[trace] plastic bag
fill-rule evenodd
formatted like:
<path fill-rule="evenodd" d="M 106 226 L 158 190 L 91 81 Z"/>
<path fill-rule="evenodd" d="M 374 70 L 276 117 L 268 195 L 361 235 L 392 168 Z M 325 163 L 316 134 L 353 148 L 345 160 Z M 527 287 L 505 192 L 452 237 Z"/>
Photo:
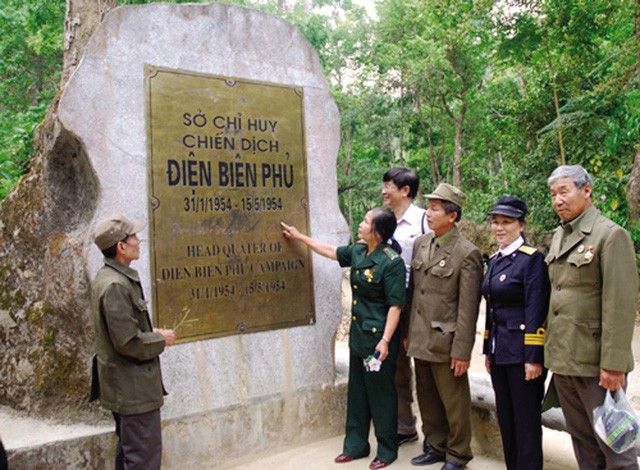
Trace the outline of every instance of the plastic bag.
<path fill-rule="evenodd" d="M 620 453 L 624 452 L 635 445 L 637 439 L 640 431 L 640 427 L 636 416 L 626 397 L 624 390 L 621 389 L 616 392 L 606 391 L 603 405 L 597 406 L 593 409 L 593 417 L 594 429 L 599 437 L 616 453 Z"/>

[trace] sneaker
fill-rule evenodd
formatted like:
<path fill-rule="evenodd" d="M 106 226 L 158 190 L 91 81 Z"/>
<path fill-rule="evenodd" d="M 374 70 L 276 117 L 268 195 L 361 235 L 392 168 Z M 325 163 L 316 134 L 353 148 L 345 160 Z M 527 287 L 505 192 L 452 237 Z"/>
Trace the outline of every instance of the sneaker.
<path fill-rule="evenodd" d="M 411 442 L 418 440 L 418 436 L 417 432 L 413 432 L 415 433 L 407 434 L 397 434 L 397 443 L 399 447 L 403 444 Z"/>

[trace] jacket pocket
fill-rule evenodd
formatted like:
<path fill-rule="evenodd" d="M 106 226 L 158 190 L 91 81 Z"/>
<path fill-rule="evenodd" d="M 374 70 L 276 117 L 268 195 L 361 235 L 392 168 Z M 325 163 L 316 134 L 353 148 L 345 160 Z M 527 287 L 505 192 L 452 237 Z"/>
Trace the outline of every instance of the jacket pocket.
<path fill-rule="evenodd" d="M 451 293 L 457 291 L 457 276 L 454 276 L 454 268 L 449 266 L 442 266 L 436 265 L 430 267 L 427 271 L 427 277 L 426 282 L 429 287 L 429 291 L 442 298 L 443 299 L 449 299 L 448 301 L 444 301 L 445 303 L 454 301 L 451 297 Z M 448 319 L 449 315 L 439 315 L 439 319 Z"/>
<path fill-rule="evenodd" d="M 146 300 L 142 298 L 138 298 L 133 301 L 135 319 L 138 327 L 142 331 L 150 331 L 147 325 L 148 311 L 148 304 Z"/>
<path fill-rule="evenodd" d="M 454 269 L 451 267 L 446 266 L 444 267 L 438 266 L 434 266 L 429 270 L 432 275 L 441 279 L 449 278 L 453 275 Z"/>
<path fill-rule="evenodd" d="M 598 365 L 600 360 L 601 338 L 601 325 L 599 321 L 576 320 L 574 323 L 574 337 L 573 352 L 576 362 L 583 364 Z"/>
<path fill-rule="evenodd" d="M 594 260 L 595 256 L 591 250 L 580 253 L 576 252 L 569 255 L 567 259 L 568 263 L 569 263 L 577 267 L 581 267 L 581 266 L 590 264 Z"/>
<path fill-rule="evenodd" d="M 420 260 L 416 259 L 414 259 L 411 264 L 412 269 L 416 271 L 420 271 L 422 268 L 424 263 Z"/>
<path fill-rule="evenodd" d="M 375 335 L 379 335 L 381 337 L 384 331 L 384 323 L 374 320 L 365 320 L 362 324 L 362 330 L 366 333 L 370 333 Z"/>
<path fill-rule="evenodd" d="M 431 326 L 433 331 L 432 338 L 432 344 L 429 345 L 429 350 L 437 354 L 450 354 L 452 342 L 455 335 L 456 323 L 454 322 L 431 321 Z"/>
<path fill-rule="evenodd" d="M 151 360 L 141 364 L 128 367 L 129 381 L 130 403 L 140 406 L 148 405 L 162 399 L 163 395 L 163 390 L 158 362 L 157 360 Z"/>
<path fill-rule="evenodd" d="M 99 397 L 102 404 L 108 407 L 118 407 L 120 406 L 123 395 L 121 387 L 122 381 L 118 367 L 113 363 L 109 361 L 104 361 L 97 357 L 97 366 L 99 385 Z"/>
<path fill-rule="evenodd" d="M 525 330 L 521 327 L 525 325 L 518 321 L 507 321 L 508 338 L 504 338 L 506 349 L 511 357 L 520 360 L 524 360 L 524 338 Z"/>
<path fill-rule="evenodd" d="M 576 252 L 572 253 L 567 257 L 568 269 L 563 277 L 565 285 L 573 285 L 596 286 L 600 284 L 600 278 L 599 263 L 594 262 L 596 256 L 590 248 L 581 253 Z"/>
<path fill-rule="evenodd" d="M 134 304 L 138 310 L 146 312 L 148 309 L 148 304 L 146 300 L 142 298 L 139 298 L 134 301 Z"/>

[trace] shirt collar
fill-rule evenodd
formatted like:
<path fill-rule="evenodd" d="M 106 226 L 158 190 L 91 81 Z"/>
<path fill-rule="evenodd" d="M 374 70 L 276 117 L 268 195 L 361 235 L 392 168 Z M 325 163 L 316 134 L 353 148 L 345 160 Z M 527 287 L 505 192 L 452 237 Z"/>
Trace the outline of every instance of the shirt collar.
<path fill-rule="evenodd" d="M 104 261 L 105 265 L 110 267 L 121 273 L 136 282 L 140 282 L 138 272 L 132 268 L 121 263 L 112 258 L 105 258 Z"/>
<path fill-rule="evenodd" d="M 561 224 L 564 229 L 569 232 L 581 230 L 581 226 L 583 222 L 587 222 L 587 220 L 591 215 L 592 211 L 597 211 L 592 203 L 587 209 L 583 211 L 580 215 L 571 221 L 566 223 Z"/>
<path fill-rule="evenodd" d="M 401 218 L 397 220 L 399 225 L 402 221 L 411 225 L 415 225 L 420 223 L 422 219 L 424 211 L 412 203 L 407 209 L 404 213 Z"/>
<path fill-rule="evenodd" d="M 443 246 L 443 245 L 451 236 L 454 233 L 455 229 L 455 225 L 453 228 L 444 234 L 439 237 L 435 237 L 434 240 L 439 246 Z"/>

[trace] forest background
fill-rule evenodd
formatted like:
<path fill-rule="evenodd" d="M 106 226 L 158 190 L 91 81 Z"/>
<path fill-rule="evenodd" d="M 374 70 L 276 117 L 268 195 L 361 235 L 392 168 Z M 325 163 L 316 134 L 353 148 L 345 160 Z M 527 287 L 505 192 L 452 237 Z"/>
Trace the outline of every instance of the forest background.
<path fill-rule="evenodd" d="M 226 0 L 231 3 L 267 11 L 291 21 L 317 49 L 341 115 L 341 144 L 338 163 L 339 200 L 353 233 L 367 209 L 380 204 L 381 175 L 392 166 L 408 166 L 420 172 L 422 192 L 427 193 L 443 180 L 459 186 L 469 195 L 464 218 L 479 224 L 486 222 L 486 213 L 501 194 L 522 197 L 530 206 L 527 231 L 535 244 L 559 223 L 551 207 L 546 178 L 559 163 L 584 165 L 594 178 L 594 200 L 603 213 L 630 231 L 640 253 L 640 85 L 640 0 L 350 0 Z M 34 132 L 60 88 L 64 48 L 65 0 L 0 0 L 0 198 L 4 198 L 28 169 L 34 154 Z M 151 3 L 151 1 L 116 0 L 117 5 Z"/>

